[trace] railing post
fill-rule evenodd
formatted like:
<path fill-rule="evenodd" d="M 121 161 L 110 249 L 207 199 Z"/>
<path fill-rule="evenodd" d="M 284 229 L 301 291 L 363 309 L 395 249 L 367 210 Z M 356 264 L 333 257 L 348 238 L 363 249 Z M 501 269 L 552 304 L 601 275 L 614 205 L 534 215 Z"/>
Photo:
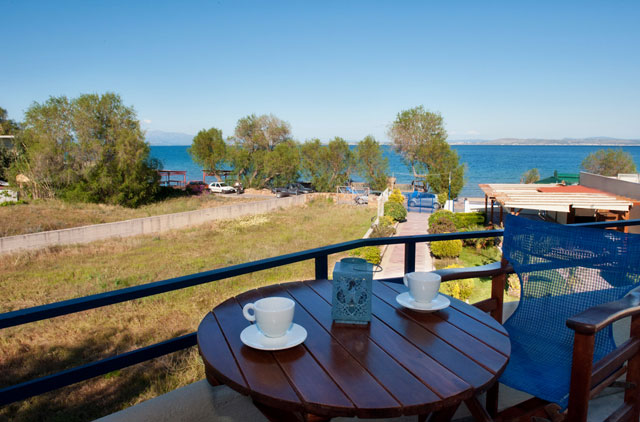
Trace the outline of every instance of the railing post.
<path fill-rule="evenodd" d="M 416 258 L 416 243 L 409 241 L 405 245 L 404 270 L 405 274 L 411 272 L 415 272 Z"/>
<path fill-rule="evenodd" d="M 323 255 L 315 258 L 315 280 L 324 280 L 328 279 L 328 255 Z"/>

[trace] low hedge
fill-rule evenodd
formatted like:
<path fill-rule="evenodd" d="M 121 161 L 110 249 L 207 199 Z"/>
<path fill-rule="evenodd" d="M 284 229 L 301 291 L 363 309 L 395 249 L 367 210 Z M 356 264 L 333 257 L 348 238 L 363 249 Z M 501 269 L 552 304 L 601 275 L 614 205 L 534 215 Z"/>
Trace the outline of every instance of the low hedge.
<path fill-rule="evenodd" d="M 458 229 L 462 229 L 474 227 L 484 225 L 485 220 L 484 213 L 470 212 L 468 213 L 455 213 L 453 216 L 453 221 Z"/>
<path fill-rule="evenodd" d="M 392 218 L 396 221 L 402 221 L 406 220 L 407 212 L 406 208 L 400 203 L 396 202 L 386 202 L 384 206 L 384 215 Z"/>
<path fill-rule="evenodd" d="M 452 240 L 437 241 L 430 244 L 431 252 L 435 257 L 440 258 L 457 258 L 460 254 L 462 250 L 462 241 L 459 239 L 454 239 Z"/>
<path fill-rule="evenodd" d="M 376 265 L 380 264 L 381 260 L 381 252 L 379 247 L 375 246 L 366 246 L 368 247 L 363 247 L 355 249 L 350 252 L 350 255 L 360 257 L 373 264 Z"/>

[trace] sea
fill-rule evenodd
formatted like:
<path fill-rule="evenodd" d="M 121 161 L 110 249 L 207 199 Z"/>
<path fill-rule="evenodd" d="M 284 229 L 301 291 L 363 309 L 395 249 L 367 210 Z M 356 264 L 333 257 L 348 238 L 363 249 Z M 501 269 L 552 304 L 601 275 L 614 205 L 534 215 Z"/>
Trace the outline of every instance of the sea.
<path fill-rule="evenodd" d="M 537 168 L 541 178 L 551 177 L 556 170 L 560 173 L 579 173 L 581 163 L 587 155 L 599 149 L 606 148 L 621 149 L 631 154 L 636 164 L 640 166 L 640 146 L 609 147 L 605 146 L 559 146 L 537 145 L 533 146 L 513 145 L 452 145 L 459 155 L 460 161 L 466 165 L 465 184 L 459 196 L 464 197 L 481 197 L 485 196 L 477 185 L 487 183 L 518 183 L 523 173 L 532 168 Z M 202 180 L 202 168 L 193 162 L 187 151 L 188 146 L 151 146 L 151 155 L 161 161 L 164 170 L 187 170 L 187 180 Z M 410 183 L 413 179 L 413 175 L 408 167 L 390 145 L 382 145 L 384 156 L 388 158 L 390 174 L 396 178 L 398 183 Z M 359 177 L 353 176 L 354 180 L 358 181 Z"/>

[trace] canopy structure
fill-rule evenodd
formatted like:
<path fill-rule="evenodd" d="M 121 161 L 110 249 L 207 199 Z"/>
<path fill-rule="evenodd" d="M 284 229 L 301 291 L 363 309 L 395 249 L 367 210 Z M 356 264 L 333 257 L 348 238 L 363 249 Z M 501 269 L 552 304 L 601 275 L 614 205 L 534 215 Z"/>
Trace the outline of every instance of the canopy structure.
<path fill-rule="evenodd" d="M 540 180 L 533 183 L 538 184 L 549 184 L 551 183 L 567 185 L 577 185 L 579 182 L 579 174 L 567 173 L 559 173 L 556 171 L 554 171 L 554 175 Z"/>
<path fill-rule="evenodd" d="M 216 177 L 216 179 L 220 180 L 220 177 L 223 177 L 225 181 L 232 174 L 232 170 L 219 170 L 215 171 L 204 169 L 202 171 L 203 175 L 203 179 L 202 179 L 206 184 L 206 177 L 211 176 Z"/>
<path fill-rule="evenodd" d="M 186 171 L 166 170 L 159 170 L 157 171 L 160 176 L 160 186 L 172 186 L 184 188 L 186 187 Z M 178 179 L 172 179 L 171 177 L 175 175 L 182 176 L 182 180 Z"/>
<path fill-rule="evenodd" d="M 555 213 L 557 221 L 557 213 L 567 213 L 566 222 L 571 223 L 575 221 L 576 212 L 580 215 L 590 214 L 597 220 L 608 221 L 612 220 L 627 219 L 631 208 L 636 204 L 640 205 L 638 201 L 595 189 L 578 185 L 572 186 L 554 184 L 480 184 L 479 186 L 485 194 L 485 206 L 490 199 L 493 213 L 493 205 L 496 201 L 500 206 L 500 221 L 502 221 L 502 208 L 517 215 L 523 210 L 534 210 Z M 493 221 L 493 214 L 490 220 Z"/>

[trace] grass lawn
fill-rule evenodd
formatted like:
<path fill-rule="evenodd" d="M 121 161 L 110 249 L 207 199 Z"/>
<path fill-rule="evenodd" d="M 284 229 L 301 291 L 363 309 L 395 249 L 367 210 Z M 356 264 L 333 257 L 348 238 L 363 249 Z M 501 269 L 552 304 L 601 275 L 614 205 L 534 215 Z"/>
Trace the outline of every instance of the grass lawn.
<path fill-rule="evenodd" d="M 111 205 L 83 203 L 70 203 L 59 200 L 35 200 L 25 204 L 0 207 L 0 237 L 31 233 L 126 220 L 157 215 L 175 213 L 232 204 L 236 202 L 254 201 L 271 198 L 267 196 L 263 198 L 247 197 L 240 195 L 231 195 L 225 196 L 209 194 L 205 194 L 198 196 L 183 196 L 170 198 L 140 207 L 135 209 Z"/>
<path fill-rule="evenodd" d="M 480 249 L 464 246 L 459 257 L 454 259 L 449 258 L 443 259 L 435 259 L 434 262 L 436 269 L 441 269 L 453 265 L 464 267 L 471 267 L 478 266 L 500 261 L 501 257 L 501 253 L 499 249 L 495 247 L 491 247 Z M 473 278 L 474 285 L 473 292 L 468 299 L 469 303 L 474 303 L 491 297 L 491 277 L 484 277 L 482 278 Z M 512 301 L 517 299 L 504 293 L 504 301 Z"/>
<path fill-rule="evenodd" d="M 203 271 L 359 238 L 366 232 L 376 211 L 365 207 L 338 205 L 318 200 L 304 206 L 236 220 L 219 221 L 193 228 L 173 231 L 154 236 L 143 236 L 97 242 L 90 244 L 59 247 L 4 256 L 0 262 L 0 290 L 3 296 L 0 313 L 13 310 Z M 314 278 L 313 260 L 299 263 L 212 283 L 3 330 L 0 339 L 0 388 L 195 331 L 203 316 L 218 303 L 247 289 L 280 282 Z M 25 421 L 87 421 L 113 412 L 203 378 L 204 371 L 196 349 L 191 348 L 15 404 L 0 409 L 0 420 Z M 340 257 L 332 255 L 330 264 Z"/>

